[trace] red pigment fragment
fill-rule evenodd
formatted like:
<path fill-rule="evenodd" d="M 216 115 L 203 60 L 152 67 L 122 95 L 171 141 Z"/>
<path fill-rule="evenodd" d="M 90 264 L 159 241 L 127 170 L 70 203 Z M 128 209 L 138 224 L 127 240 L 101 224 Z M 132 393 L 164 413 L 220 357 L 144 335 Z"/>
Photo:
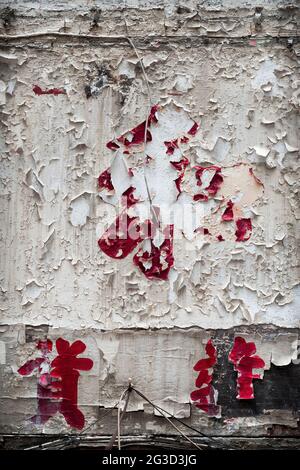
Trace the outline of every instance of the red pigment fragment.
<path fill-rule="evenodd" d="M 233 219 L 233 209 L 232 209 L 234 205 L 232 201 L 230 199 L 227 203 L 227 206 L 223 214 L 222 215 L 222 220 L 225 221 L 232 221 Z"/>
<path fill-rule="evenodd" d="M 143 230 L 140 225 L 138 217 L 130 217 L 125 210 L 117 218 L 114 223 L 110 226 L 98 241 L 98 244 L 101 250 L 107 255 L 116 259 L 123 259 L 137 247 L 145 237 Z M 146 223 L 144 229 L 148 227 Z"/>
<path fill-rule="evenodd" d="M 217 238 L 221 243 L 221 241 L 225 241 L 222 235 L 220 233 L 217 237 Z"/>
<path fill-rule="evenodd" d="M 37 359 L 27 361 L 25 364 L 18 369 L 18 373 L 23 376 L 30 375 L 35 369 L 39 368 L 42 363 L 44 362 L 44 358 L 35 358 Z"/>
<path fill-rule="evenodd" d="M 203 194 L 198 194 L 193 196 L 193 200 L 197 201 L 201 200 L 202 201 L 206 201 L 208 200 L 208 196 Z"/>
<path fill-rule="evenodd" d="M 56 394 L 52 390 L 52 386 L 53 380 L 50 375 L 50 361 L 48 356 L 52 349 L 52 340 L 39 340 L 36 347 L 42 353 L 42 357 L 27 361 L 25 364 L 18 369 L 18 373 L 23 376 L 31 375 L 36 369 L 38 373 L 37 390 L 37 401 L 38 405 L 37 414 L 29 419 L 36 424 L 44 424 L 58 411 L 59 401 L 52 401 L 56 398 Z"/>
<path fill-rule="evenodd" d="M 243 218 L 245 219 L 238 219 L 236 222 L 236 229 L 235 233 L 236 237 L 236 241 L 246 241 L 251 237 L 252 229 L 252 224 L 251 219 L 247 218 L 249 219 Z"/>
<path fill-rule="evenodd" d="M 195 175 L 197 182 L 197 186 L 202 186 L 202 176 L 205 171 L 210 171 L 214 170 L 215 173 L 211 180 L 209 185 L 204 189 L 208 192 L 210 196 L 215 196 L 219 189 L 223 181 L 223 178 L 221 174 L 221 168 L 217 166 L 212 165 L 212 166 L 205 167 L 199 166 L 195 166 L 194 169 L 196 170 Z M 196 201 L 200 200 L 204 201 L 208 201 L 208 196 L 202 193 L 194 195 L 193 199 Z"/>
<path fill-rule="evenodd" d="M 253 374 L 253 369 L 260 369 L 265 366 L 265 362 L 259 356 L 255 356 L 256 348 L 255 343 L 251 342 L 247 342 L 243 337 L 235 337 L 234 345 L 229 355 L 229 361 L 234 364 L 234 370 L 237 371 L 237 399 L 254 399 L 253 379 L 262 379 L 261 374 Z"/>
<path fill-rule="evenodd" d="M 218 415 L 219 410 L 219 406 L 215 403 L 215 388 L 211 385 L 212 379 L 212 373 L 209 372 L 209 369 L 213 368 L 217 361 L 217 356 L 215 347 L 214 347 L 211 339 L 207 342 L 205 350 L 208 358 L 199 360 L 194 367 L 194 371 L 200 371 L 195 383 L 197 390 L 194 390 L 190 395 L 191 400 L 193 401 L 196 407 L 209 414 L 209 416 L 214 416 Z"/>
<path fill-rule="evenodd" d="M 169 141 L 165 141 L 164 144 L 167 148 L 167 152 L 166 150 L 167 155 L 173 155 L 174 151 L 178 148 L 178 139 L 174 139 L 176 140 Z"/>
<path fill-rule="evenodd" d="M 137 189 L 134 187 L 130 186 L 122 195 L 122 202 L 125 202 L 125 206 L 128 208 L 140 201 L 134 197 L 134 191 Z"/>
<path fill-rule="evenodd" d="M 145 121 L 140 124 L 128 132 L 127 132 L 118 138 L 117 140 L 122 143 L 127 147 L 129 147 L 133 145 L 137 145 L 143 143 L 145 139 L 145 131 L 146 121 Z M 146 142 L 148 142 L 152 140 L 152 136 L 149 130 L 150 129 L 147 129 L 147 133 Z M 129 134 L 133 134 L 131 140 L 127 140 L 129 139 L 125 136 L 129 136 Z"/>
<path fill-rule="evenodd" d="M 179 176 L 178 177 L 175 181 L 176 187 L 178 191 L 178 193 L 181 193 L 182 192 L 181 188 L 181 184 L 183 180 L 185 172 L 186 167 L 190 164 L 189 160 L 185 157 L 178 162 L 170 162 L 175 168 L 176 170 L 180 172 Z"/>
<path fill-rule="evenodd" d="M 111 174 L 110 169 L 106 169 L 106 170 L 102 172 L 98 178 L 98 183 L 99 189 L 107 189 L 111 191 L 114 190 L 114 189 L 111 178 Z"/>
<path fill-rule="evenodd" d="M 122 143 L 127 147 L 129 147 L 133 145 L 137 145 L 142 143 L 145 141 L 146 121 L 145 121 L 140 124 L 134 128 L 119 137 L 117 140 Z M 147 120 L 147 129 L 146 142 L 152 141 L 152 136 L 150 131 L 148 128 L 153 123 L 159 122 L 156 115 L 157 110 L 159 109 L 159 105 L 154 105 L 151 109 L 150 113 Z M 131 140 L 128 140 L 127 135 L 132 134 Z"/>
<path fill-rule="evenodd" d="M 106 146 L 108 148 L 112 150 L 116 150 L 121 147 L 116 143 L 117 142 L 111 141 L 107 143 Z"/>
<path fill-rule="evenodd" d="M 134 263 L 138 266 L 145 276 L 151 279 L 158 279 L 167 280 L 169 272 L 174 263 L 173 250 L 173 225 L 169 225 L 163 230 L 163 234 L 165 238 L 163 242 L 160 247 L 156 247 L 153 242 L 153 239 L 150 239 L 151 243 L 151 252 L 141 250 L 135 255 L 133 259 Z M 143 264 L 145 263 L 147 267 Z"/>
<path fill-rule="evenodd" d="M 221 174 L 218 173 L 222 170 L 217 170 L 210 183 L 209 186 L 208 186 L 204 189 L 207 190 L 209 194 L 210 194 L 213 196 L 216 194 L 220 187 L 223 181 L 223 178 Z"/>
<path fill-rule="evenodd" d="M 195 136 L 195 135 L 197 132 L 199 128 L 200 127 L 198 123 L 195 122 L 191 128 L 188 132 L 189 135 Z"/>
<path fill-rule="evenodd" d="M 157 123 L 158 121 L 156 114 L 159 108 L 159 105 L 155 105 L 151 107 L 150 113 L 148 119 L 148 127 L 152 122 Z"/>
<path fill-rule="evenodd" d="M 210 235 L 210 232 L 207 228 L 203 228 L 203 234 L 206 235 Z"/>
<path fill-rule="evenodd" d="M 48 339 L 46 340 L 39 340 L 36 346 L 36 348 L 42 351 L 42 353 L 52 352 L 52 341 Z"/>
<path fill-rule="evenodd" d="M 50 94 L 57 95 L 62 94 L 66 94 L 66 91 L 63 89 L 54 88 L 46 90 L 44 90 L 40 87 L 38 85 L 34 85 L 33 90 L 34 93 L 39 96 L 47 94 L 46 95 Z"/>

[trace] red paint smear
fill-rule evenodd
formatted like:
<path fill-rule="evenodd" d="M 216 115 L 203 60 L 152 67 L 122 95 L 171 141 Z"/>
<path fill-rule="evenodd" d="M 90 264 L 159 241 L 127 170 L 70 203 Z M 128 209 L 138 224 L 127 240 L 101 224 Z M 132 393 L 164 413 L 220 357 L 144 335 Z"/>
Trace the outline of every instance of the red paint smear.
<path fill-rule="evenodd" d="M 139 202 L 139 200 L 134 197 L 134 191 L 137 189 L 134 187 L 130 186 L 122 195 L 122 202 L 126 201 L 125 202 L 125 206 L 128 208 Z"/>
<path fill-rule="evenodd" d="M 250 39 L 248 42 L 249 45 L 252 46 L 256 46 L 257 45 L 257 41 L 254 39 Z"/>
<path fill-rule="evenodd" d="M 237 379 L 237 399 L 254 399 L 253 379 L 262 379 L 261 374 L 253 374 L 253 369 L 259 369 L 265 367 L 265 362 L 259 356 L 255 356 L 256 350 L 255 342 L 247 342 L 243 337 L 235 337 L 234 345 L 229 355 L 229 361 L 234 364 L 234 369 L 238 372 Z"/>
<path fill-rule="evenodd" d="M 215 401 L 214 387 L 211 385 L 212 379 L 212 374 L 209 373 L 208 369 L 210 369 L 216 364 L 217 360 L 217 356 L 215 347 L 214 347 L 211 339 L 207 342 L 205 350 L 208 358 L 199 360 L 194 366 L 194 370 L 199 371 L 199 374 L 196 380 L 195 384 L 198 389 L 191 392 L 190 397 L 194 403 L 196 407 L 207 413 L 211 416 L 217 416 L 219 408 Z"/>
<path fill-rule="evenodd" d="M 185 143 L 189 142 L 189 138 L 187 136 L 183 136 L 180 140 L 181 143 Z"/>
<path fill-rule="evenodd" d="M 151 239 L 151 252 L 145 251 L 140 250 L 133 258 L 134 263 L 138 266 L 145 276 L 151 279 L 155 278 L 165 280 L 169 277 L 168 276 L 169 272 L 174 263 L 173 250 L 173 225 L 168 225 L 163 231 L 165 239 L 160 247 L 156 247 Z M 146 268 L 142 262 L 151 263 L 151 267 Z M 162 265 L 161 258 L 163 258 L 163 263 Z"/>
<path fill-rule="evenodd" d="M 225 221 L 232 221 L 233 219 L 233 209 L 232 209 L 234 205 L 232 201 L 230 199 L 227 203 L 227 206 L 223 214 L 222 215 L 222 220 Z"/>
<path fill-rule="evenodd" d="M 34 93 L 39 96 L 42 95 L 47 95 L 51 94 L 53 95 L 66 94 L 66 91 L 63 89 L 54 88 L 46 90 L 44 90 L 40 87 L 38 85 L 34 85 L 33 90 Z"/>
<path fill-rule="evenodd" d="M 188 159 L 188 158 L 185 157 L 178 162 L 170 162 L 175 168 L 176 170 L 180 172 L 179 176 L 178 177 L 175 181 L 176 187 L 178 191 L 179 195 L 182 192 L 181 185 L 182 182 L 184 177 L 186 167 L 188 166 L 190 162 Z"/>
<path fill-rule="evenodd" d="M 101 250 L 107 255 L 115 259 L 122 259 L 128 256 L 128 254 L 132 252 L 144 238 L 143 232 L 139 223 L 138 217 L 130 217 L 125 210 L 116 219 L 115 221 L 107 230 L 98 241 L 98 244 Z"/>
<path fill-rule="evenodd" d="M 251 237 L 252 229 L 252 224 L 251 219 L 247 218 L 249 219 L 243 218 L 245 219 L 238 219 L 236 222 L 236 229 L 235 233 L 236 237 L 236 241 L 246 241 Z"/>
<path fill-rule="evenodd" d="M 191 128 L 188 132 L 189 135 L 195 136 L 199 128 L 200 127 L 198 123 L 195 122 Z"/>
<path fill-rule="evenodd" d="M 114 190 L 114 186 L 113 186 L 111 178 L 111 174 L 110 169 L 106 169 L 106 170 L 102 172 L 98 178 L 98 185 L 100 189 L 107 189 L 111 191 Z"/>
<path fill-rule="evenodd" d="M 121 147 L 116 143 L 117 142 L 111 141 L 107 143 L 106 146 L 108 148 L 112 150 L 116 150 Z"/>

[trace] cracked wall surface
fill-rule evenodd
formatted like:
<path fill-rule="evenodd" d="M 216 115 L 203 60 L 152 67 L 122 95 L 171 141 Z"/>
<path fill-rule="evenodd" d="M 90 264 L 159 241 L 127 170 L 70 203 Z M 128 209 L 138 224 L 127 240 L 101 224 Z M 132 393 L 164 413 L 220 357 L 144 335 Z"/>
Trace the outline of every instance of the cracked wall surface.
<path fill-rule="evenodd" d="M 37 397 L 37 376 L 22 377 L 17 371 L 26 361 L 37 357 L 36 342 L 45 339 L 82 340 L 86 346 L 83 356 L 93 360 L 93 368 L 79 373 L 78 403 L 88 426 L 107 408 L 113 407 L 131 377 L 136 387 L 160 406 L 204 430 L 222 435 L 266 435 L 270 427 L 282 426 L 297 434 L 300 402 L 298 345 L 299 325 L 299 95 L 299 8 L 293 2 L 264 1 L 261 15 L 250 2 L 228 1 L 184 2 L 92 2 L 0 2 L 0 12 L 1 198 L 1 314 L 0 367 L 4 378 L 1 391 L 1 432 L 40 433 L 42 427 L 27 420 L 35 413 Z M 162 224 L 169 225 L 164 211 L 183 209 L 187 226 L 177 220 L 172 241 L 172 263 L 168 261 L 166 276 L 148 276 L 154 257 L 139 258 L 140 264 L 132 262 L 139 249 L 150 252 L 149 239 L 134 247 L 130 256 L 110 255 L 97 243 L 122 210 L 119 199 L 134 185 L 135 191 L 126 200 L 129 216 L 147 220 L 142 211 L 155 209 Z M 236 372 L 227 358 L 236 335 L 253 342 L 264 363 L 262 380 L 254 381 L 255 399 L 242 403 L 236 399 Z M 212 380 L 222 412 L 220 418 L 210 418 L 189 400 L 197 376 L 192 366 L 205 355 L 205 345 L 211 337 L 219 353 Z M 129 404 L 130 418 L 124 425 L 128 434 L 151 433 L 168 434 L 170 430 L 145 401 L 135 396 Z M 44 424 L 44 433 L 74 432 L 59 413 Z M 128 132 L 147 120 L 152 106 L 157 106 L 156 117 L 142 133 Z M 163 229 L 150 241 L 161 253 Z M 93 428 L 92 433 L 107 434 L 108 425 Z M 109 168 L 112 180 L 106 178 L 98 179 Z M 222 175 L 222 182 L 211 184 L 216 175 Z M 283 391 L 288 380 L 290 396 Z M 189 208 L 197 214 L 188 219 Z M 195 122 L 198 128 L 188 135 Z"/>

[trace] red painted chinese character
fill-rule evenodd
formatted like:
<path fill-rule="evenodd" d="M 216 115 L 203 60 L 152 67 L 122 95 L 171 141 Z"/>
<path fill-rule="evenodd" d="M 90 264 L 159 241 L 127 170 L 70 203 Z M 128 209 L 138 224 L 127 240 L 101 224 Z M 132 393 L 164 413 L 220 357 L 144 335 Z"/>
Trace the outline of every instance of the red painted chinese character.
<path fill-rule="evenodd" d="M 190 397 L 194 403 L 196 407 L 200 409 L 206 413 L 210 416 L 218 416 L 220 412 L 220 408 L 217 404 L 217 399 L 218 393 L 212 385 L 212 373 L 210 373 L 217 361 L 217 356 L 216 349 L 213 345 L 211 338 L 207 343 L 205 350 L 209 358 L 201 359 L 195 364 L 194 369 L 195 371 L 199 371 L 199 374 L 196 380 L 195 384 L 198 389 L 191 392 Z"/>
<path fill-rule="evenodd" d="M 235 337 L 234 345 L 229 355 L 229 361 L 234 364 L 234 369 L 238 372 L 237 381 L 237 399 L 254 399 L 253 379 L 262 379 L 261 374 L 253 374 L 253 369 L 260 369 L 265 366 L 265 362 L 259 356 L 255 355 L 256 351 L 255 343 L 251 342 L 247 342 L 243 337 Z"/>
<path fill-rule="evenodd" d="M 86 346 L 82 341 L 78 340 L 71 344 L 60 337 L 56 342 L 56 347 L 58 355 L 51 363 L 48 356 L 52 349 L 52 341 L 38 341 L 37 348 L 42 351 L 42 357 L 29 361 L 21 367 L 18 371 L 21 375 L 30 375 L 36 368 L 40 374 L 38 380 L 37 394 L 38 398 L 38 414 L 30 419 L 37 424 L 44 424 L 53 416 L 58 412 L 62 414 L 67 422 L 70 426 L 78 429 L 82 429 L 84 425 L 84 416 L 77 406 L 79 370 L 89 371 L 93 366 L 93 360 L 86 358 L 78 358 L 77 356 L 86 350 Z"/>

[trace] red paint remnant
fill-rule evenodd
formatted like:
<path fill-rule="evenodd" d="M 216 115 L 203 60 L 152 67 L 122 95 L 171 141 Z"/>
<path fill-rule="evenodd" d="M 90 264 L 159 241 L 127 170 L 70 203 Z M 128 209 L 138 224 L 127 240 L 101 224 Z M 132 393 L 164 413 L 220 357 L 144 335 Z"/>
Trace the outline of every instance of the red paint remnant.
<path fill-rule="evenodd" d="M 174 161 L 169 162 L 174 166 L 177 171 L 183 171 L 190 162 L 189 162 L 188 158 L 185 157 L 178 162 Z"/>
<path fill-rule="evenodd" d="M 93 365 L 93 361 L 87 358 L 77 358 L 76 356 L 84 351 L 86 347 L 82 341 L 76 341 L 70 346 L 69 342 L 61 338 L 56 341 L 56 348 L 59 355 L 50 363 L 49 354 L 52 350 L 52 341 L 48 340 L 40 340 L 37 344 L 36 348 L 42 352 L 42 357 L 27 361 L 23 366 L 18 369 L 19 374 L 25 376 L 30 375 L 36 368 L 39 374 L 37 388 L 38 413 L 29 419 L 36 424 L 44 424 L 58 412 L 62 414 L 70 426 L 78 429 L 82 429 L 84 425 L 84 416 L 77 406 L 77 393 L 79 374 L 78 370 L 90 370 Z"/>
<path fill-rule="evenodd" d="M 145 139 L 146 121 L 145 121 L 140 124 L 134 128 L 124 134 L 117 139 L 118 141 L 122 143 L 127 147 L 129 147 L 133 145 L 137 145 L 143 143 Z M 151 133 L 148 128 L 147 133 L 146 142 L 152 141 L 152 137 Z M 128 138 L 131 134 L 131 140 L 128 140 Z"/>
<path fill-rule="evenodd" d="M 193 196 L 193 200 L 197 201 L 201 200 L 202 201 L 206 201 L 208 200 L 208 196 L 203 194 L 198 194 Z"/>
<path fill-rule="evenodd" d="M 168 276 L 169 272 L 174 263 L 173 250 L 173 225 L 167 225 L 163 231 L 164 239 L 162 243 L 159 247 L 155 246 L 151 237 L 150 241 L 151 245 L 151 252 L 141 250 L 135 255 L 133 259 L 135 264 L 138 266 L 145 275 L 147 277 L 151 279 L 155 278 L 165 280 L 169 277 Z"/>
<path fill-rule="evenodd" d="M 195 136 L 195 135 L 197 132 L 199 128 L 200 127 L 198 123 L 194 122 L 193 126 L 191 128 L 188 132 L 189 135 Z"/>
<path fill-rule="evenodd" d="M 35 358 L 37 359 L 27 361 L 24 365 L 19 368 L 18 371 L 19 374 L 24 376 L 29 375 L 36 369 L 40 367 L 40 365 L 44 362 L 44 358 Z"/>
<path fill-rule="evenodd" d="M 44 90 L 40 87 L 38 85 L 34 85 L 33 87 L 33 91 L 36 95 L 40 96 L 41 95 L 47 95 L 51 94 L 53 95 L 66 94 L 66 91 L 63 89 L 54 88 L 46 90 Z"/>
<path fill-rule="evenodd" d="M 203 234 L 206 235 L 210 235 L 210 232 L 207 228 L 203 228 Z"/>
<path fill-rule="evenodd" d="M 230 199 L 227 203 L 227 206 L 223 214 L 222 215 L 222 220 L 225 221 L 232 221 L 233 219 L 233 209 L 232 209 L 234 205 L 232 201 Z"/>
<path fill-rule="evenodd" d="M 52 341 L 48 339 L 46 340 L 39 340 L 36 346 L 36 348 L 42 351 L 42 353 L 47 353 L 52 351 Z"/>
<path fill-rule="evenodd" d="M 108 148 L 112 150 L 116 150 L 120 148 L 120 147 L 116 142 L 112 141 L 111 141 L 107 143 L 106 146 Z"/>
<path fill-rule="evenodd" d="M 88 358 L 77 358 L 78 355 L 85 351 L 86 347 L 82 341 L 78 340 L 71 344 L 67 341 L 61 338 L 56 341 L 56 347 L 58 355 L 51 363 L 52 368 L 50 376 L 60 379 L 54 383 L 55 387 L 60 398 L 59 409 L 60 413 L 64 416 L 66 421 L 70 426 L 81 430 L 84 426 L 84 416 L 77 406 L 78 394 L 78 382 L 80 374 L 79 370 L 88 371 L 93 367 L 93 361 Z"/>
<path fill-rule="evenodd" d="M 111 191 L 114 190 L 114 186 L 113 186 L 111 178 L 111 174 L 110 169 L 106 169 L 106 170 L 102 172 L 98 178 L 98 185 L 100 189 L 107 189 Z"/>
<path fill-rule="evenodd" d="M 210 183 L 209 186 L 208 186 L 204 189 L 207 190 L 210 195 L 215 196 L 221 185 L 223 181 L 223 178 L 221 174 L 220 173 L 221 169 L 220 169 L 218 170 L 217 170 Z"/>
<path fill-rule="evenodd" d="M 236 237 L 236 241 L 246 241 L 251 237 L 252 229 L 252 223 L 250 218 L 245 218 L 241 219 L 236 220 L 236 229 L 235 233 Z"/>
<path fill-rule="evenodd" d="M 167 148 L 167 152 L 166 150 L 167 155 L 173 155 L 174 151 L 178 148 L 178 139 L 176 139 L 169 141 L 165 141 L 164 143 Z"/>
<path fill-rule="evenodd" d="M 134 191 L 137 189 L 131 186 L 122 194 L 122 202 L 126 201 L 125 202 L 125 206 L 128 208 L 140 201 L 134 197 Z"/>
<path fill-rule="evenodd" d="M 37 401 L 38 405 L 37 414 L 29 419 L 36 424 L 45 424 L 58 410 L 59 401 L 54 401 L 56 394 L 52 391 L 51 386 L 53 380 L 50 375 L 51 362 L 50 364 L 49 354 L 52 350 L 52 341 L 48 340 L 39 340 L 36 347 L 40 352 L 41 350 L 42 357 L 27 361 L 25 364 L 18 369 L 18 373 L 23 376 L 29 376 L 36 370 L 38 371 L 37 392 Z"/>
<path fill-rule="evenodd" d="M 219 407 L 216 403 L 215 398 L 215 388 L 211 385 L 212 379 L 212 374 L 208 370 L 213 368 L 217 361 L 217 355 L 215 347 L 214 347 L 211 338 L 206 345 L 205 351 L 208 357 L 209 358 L 202 359 L 197 362 L 194 367 L 194 371 L 199 371 L 199 374 L 195 382 L 197 389 L 190 393 L 190 399 L 194 402 L 195 406 L 211 416 L 215 416 L 218 415 Z"/>
<path fill-rule="evenodd" d="M 208 201 L 208 195 L 211 196 L 211 197 L 215 196 L 223 182 L 223 177 L 221 174 L 221 168 L 217 166 L 212 165 L 207 167 L 199 166 L 192 167 L 196 170 L 195 175 L 198 186 L 202 186 L 202 177 L 204 172 L 209 171 L 209 172 L 213 171 L 215 172 L 208 186 L 204 189 L 209 194 L 207 195 L 202 193 L 194 195 L 193 198 L 196 201 L 200 200 L 204 201 Z"/>
<path fill-rule="evenodd" d="M 176 170 L 180 172 L 179 176 L 178 177 L 175 181 L 176 187 L 178 191 L 179 195 L 182 191 L 181 188 L 181 184 L 183 180 L 185 172 L 186 167 L 188 166 L 190 162 L 188 158 L 185 157 L 178 162 L 170 162 L 175 168 Z"/>
<path fill-rule="evenodd" d="M 256 350 L 255 342 L 247 342 L 243 337 L 235 337 L 234 345 L 229 355 L 229 361 L 234 364 L 234 370 L 237 371 L 237 399 L 254 399 L 253 379 L 262 379 L 261 374 L 253 374 L 253 369 L 259 369 L 265 367 L 265 362 L 259 356 L 255 356 Z"/>
<path fill-rule="evenodd" d="M 154 122 L 155 123 L 159 122 L 156 114 L 159 108 L 159 105 L 155 105 L 151 107 L 150 113 L 148 119 L 148 125 L 149 125 Z"/>
<path fill-rule="evenodd" d="M 146 277 L 151 278 L 167 279 L 170 270 L 174 263 L 173 252 L 173 226 L 167 226 L 163 231 L 165 238 L 162 244 L 158 248 L 155 244 L 154 235 L 149 232 L 154 232 L 159 229 L 159 225 L 153 220 L 147 220 L 141 225 L 138 217 L 130 215 L 124 210 L 116 219 L 114 223 L 108 228 L 98 241 L 99 248 L 107 255 L 116 259 L 121 259 L 127 256 L 144 240 L 148 240 L 151 247 L 149 252 L 142 249 L 135 255 L 133 261 L 139 267 Z M 151 108 L 149 115 L 146 120 L 130 130 L 126 132 L 112 141 L 108 142 L 107 147 L 114 151 L 122 147 L 122 154 L 132 154 L 136 151 L 133 147 L 144 143 L 146 134 L 146 142 L 152 141 L 152 135 L 150 131 L 151 126 L 158 122 L 157 112 L 160 106 L 156 105 Z M 178 172 L 178 176 L 175 181 L 176 187 L 179 194 L 181 191 L 181 185 L 184 175 L 186 167 L 189 163 L 188 159 L 184 157 L 178 162 L 170 162 Z M 135 188 L 131 186 L 121 195 L 121 202 L 127 209 L 141 201 L 134 197 Z M 189 142 L 189 137 L 185 135 L 169 141 L 165 141 L 166 151 L 167 155 L 173 155 L 176 148 L 179 148 L 179 142 Z M 100 189 L 105 188 L 109 190 L 114 190 L 113 184 L 111 178 L 110 169 L 106 169 L 98 178 Z M 188 132 L 191 135 L 195 135 L 199 127 L 196 122 Z M 144 165 L 148 164 L 152 157 L 146 154 Z M 134 176 L 134 170 L 129 167 L 128 172 L 129 176 Z M 170 236 L 167 236 L 167 231 L 171 232 Z M 159 219 L 159 212 L 155 218 Z"/>
<path fill-rule="evenodd" d="M 206 167 L 201 166 L 197 165 L 198 166 L 192 167 L 196 170 L 195 175 L 197 181 L 197 185 L 200 186 L 202 185 L 202 176 L 205 170 L 206 171 L 215 171 L 215 173 L 217 172 L 221 172 L 221 168 L 217 166 L 213 165 Z"/>
<path fill-rule="evenodd" d="M 145 237 L 144 229 L 148 230 L 148 221 L 141 227 L 138 217 L 130 217 L 125 210 L 116 218 L 114 223 L 110 226 L 98 241 L 98 244 L 101 250 L 107 255 L 115 259 L 122 259 L 128 256 L 138 245 Z"/>
<path fill-rule="evenodd" d="M 221 234 L 220 233 L 217 237 L 218 241 L 221 241 L 219 242 L 224 241 L 225 241 L 225 240 Z"/>

